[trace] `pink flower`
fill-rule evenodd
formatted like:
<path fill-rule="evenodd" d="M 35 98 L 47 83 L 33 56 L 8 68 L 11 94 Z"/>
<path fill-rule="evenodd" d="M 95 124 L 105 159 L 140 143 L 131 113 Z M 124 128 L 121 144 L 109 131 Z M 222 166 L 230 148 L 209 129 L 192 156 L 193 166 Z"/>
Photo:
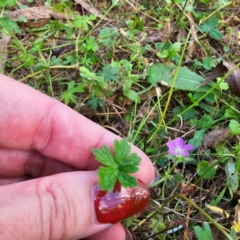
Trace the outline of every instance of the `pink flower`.
<path fill-rule="evenodd" d="M 183 139 L 180 137 L 179 137 L 172 141 L 171 140 L 166 143 L 166 144 L 168 147 L 168 153 L 172 154 L 170 155 L 175 155 L 177 157 L 181 157 L 190 155 L 189 154 L 189 150 L 193 149 L 195 147 L 191 144 L 185 144 Z"/>

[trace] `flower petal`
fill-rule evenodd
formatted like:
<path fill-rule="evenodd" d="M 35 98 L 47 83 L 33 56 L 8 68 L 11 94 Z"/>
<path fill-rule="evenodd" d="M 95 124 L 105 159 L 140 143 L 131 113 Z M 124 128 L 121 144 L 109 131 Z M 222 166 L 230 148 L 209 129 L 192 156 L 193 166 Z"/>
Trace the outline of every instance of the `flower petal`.
<path fill-rule="evenodd" d="M 182 157 L 183 156 L 189 156 L 189 152 L 188 151 L 183 149 Z"/>
<path fill-rule="evenodd" d="M 174 148 L 169 148 L 168 153 L 172 155 L 176 155 L 175 150 Z"/>
<path fill-rule="evenodd" d="M 174 141 L 169 140 L 166 144 L 167 145 L 169 149 L 175 149 L 176 146 Z"/>
<path fill-rule="evenodd" d="M 183 150 L 189 151 L 190 150 L 194 149 L 194 146 L 191 144 L 186 144 L 185 146 L 184 144 Z"/>
<path fill-rule="evenodd" d="M 179 137 L 174 140 L 174 141 L 176 145 L 176 146 L 180 146 L 182 149 L 184 145 L 184 140 L 180 137 Z"/>

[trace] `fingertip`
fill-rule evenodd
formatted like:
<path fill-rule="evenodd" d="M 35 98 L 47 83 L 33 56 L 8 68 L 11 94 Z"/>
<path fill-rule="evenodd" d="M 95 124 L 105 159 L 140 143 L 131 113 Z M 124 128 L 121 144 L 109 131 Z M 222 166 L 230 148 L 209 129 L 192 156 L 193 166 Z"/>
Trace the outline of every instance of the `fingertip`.
<path fill-rule="evenodd" d="M 132 152 L 136 152 L 140 157 L 141 158 L 140 169 L 134 176 L 138 178 L 139 180 L 143 181 L 146 185 L 150 185 L 152 183 L 155 176 L 155 169 L 153 165 L 153 164 L 150 159 L 145 153 L 135 146 L 132 148 Z"/>

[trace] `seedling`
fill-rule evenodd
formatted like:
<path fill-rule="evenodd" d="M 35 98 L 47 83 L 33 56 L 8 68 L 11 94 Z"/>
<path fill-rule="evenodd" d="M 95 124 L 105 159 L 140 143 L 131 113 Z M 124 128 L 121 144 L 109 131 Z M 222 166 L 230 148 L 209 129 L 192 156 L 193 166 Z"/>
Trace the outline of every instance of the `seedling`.
<path fill-rule="evenodd" d="M 114 140 L 114 156 L 106 145 L 101 148 L 103 149 L 94 149 L 93 152 L 99 162 L 105 165 L 100 167 L 98 174 L 100 179 L 99 183 L 93 186 L 94 203 L 97 220 L 101 223 L 116 223 L 125 218 L 131 217 L 141 211 L 147 206 L 150 196 L 147 186 L 142 182 L 134 177 L 129 175 L 129 173 L 134 173 L 139 170 L 139 166 L 141 159 L 135 152 L 129 155 L 131 148 L 126 139 L 119 140 Z"/>
<path fill-rule="evenodd" d="M 131 148 L 126 139 L 119 140 L 121 141 L 115 140 L 114 143 L 114 156 L 110 150 L 107 146 L 103 146 L 102 149 L 93 149 L 93 153 L 99 162 L 106 166 L 100 166 L 98 173 L 100 179 L 99 184 L 101 190 L 112 191 L 117 181 L 119 181 L 120 185 L 126 188 L 133 187 L 137 187 L 137 179 L 134 177 L 129 175 L 129 173 L 134 173 L 139 170 L 139 166 L 141 159 L 136 153 L 132 153 L 129 155 Z"/>

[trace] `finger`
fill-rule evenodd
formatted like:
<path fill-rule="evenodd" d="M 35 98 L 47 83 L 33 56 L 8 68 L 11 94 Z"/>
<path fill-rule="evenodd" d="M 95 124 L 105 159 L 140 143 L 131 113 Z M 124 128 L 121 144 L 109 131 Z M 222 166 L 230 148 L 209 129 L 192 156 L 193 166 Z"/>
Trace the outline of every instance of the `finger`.
<path fill-rule="evenodd" d="M 15 178 L 0 178 L 0 186 L 8 185 L 11 184 L 20 182 L 25 181 L 30 179 L 27 177 L 17 177 Z"/>
<path fill-rule="evenodd" d="M 38 177 L 47 176 L 59 173 L 65 172 L 76 171 L 76 169 L 66 164 L 50 158 L 44 156 L 33 150 L 16 150 L 0 148 L 0 178 L 14 178 L 26 176 L 34 178 Z"/>
<path fill-rule="evenodd" d="M 110 224 L 99 224 L 94 221 L 95 212 L 93 208 L 91 186 L 99 180 L 95 171 L 84 172 L 64 173 L 38 179 L 31 180 L 23 182 L 0 187 L 0 213 L 1 239 L 11 239 L 12 233 L 18 228 L 18 239 L 24 239 L 28 240 L 33 239 L 37 240 L 60 239 L 76 239 L 88 237 L 111 226 Z M 118 227 L 119 236 L 123 236 L 122 228 Z M 108 234 L 114 234 L 111 230 Z M 120 203 L 116 203 L 117 208 Z M 104 235 L 109 239 L 105 232 Z M 114 239 L 118 240 L 117 235 Z"/>
<path fill-rule="evenodd" d="M 0 74 L 0 94 L 2 101 L 0 101 L 0 130 L 1 134 L 0 145 L 7 148 L 12 147 L 16 149 L 30 149 L 38 151 L 42 154 L 50 158 L 59 160 L 78 169 L 89 168 L 97 168 L 98 164 L 95 159 L 92 153 L 92 149 L 101 147 L 105 145 L 112 148 L 114 139 L 118 138 L 114 134 L 95 124 L 66 106 L 53 99 L 42 94 L 34 89 L 4 76 Z M 137 153 L 142 159 L 139 172 L 134 175 L 143 181 L 148 184 L 152 181 L 154 173 L 154 169 L 148 157 L 141 151 L 137 148 L 133 146 L 132 151 Z"/>
<path fill-rule="evenodd" d="M 125 230 L 121 224 L 119 223 L 118 223 L 104 230 L 86 238 L 83 239 L 86 240 L 119 240 L 125 240 L 126 238 L 126 234 Z"/>

